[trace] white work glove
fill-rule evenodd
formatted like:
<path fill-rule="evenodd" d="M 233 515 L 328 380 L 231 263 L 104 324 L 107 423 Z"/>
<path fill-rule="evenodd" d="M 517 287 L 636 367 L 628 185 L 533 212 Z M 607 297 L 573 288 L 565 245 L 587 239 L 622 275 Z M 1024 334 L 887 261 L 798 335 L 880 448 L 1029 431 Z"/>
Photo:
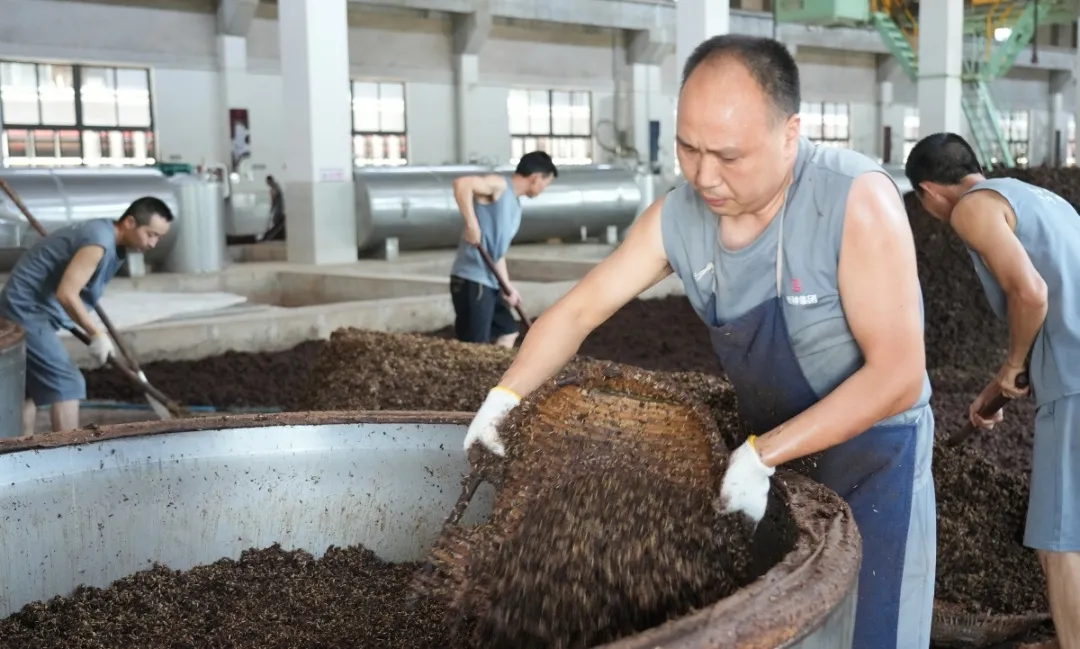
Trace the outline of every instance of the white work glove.
<path fill-rule="evenodd" d="M 98 333 L 90 340 L 89 350 L 91 355 L 99 364 L 104 365 L 115 350 L 112 342 L 107 333 Z"/>
<path fill-rule="evenodd" d="M 721 492 L 722 514 L 740 512 L 746 515 L 756 524 L 764 517 L 770 485 L 770 478 L 775 472 L 775 468 L 766 466 L 762 461 L 754 446 L 755 436 L 751 437 L 731 455 L 728 466 L 722 481 Z"/>
<path fill-rule="evenodd" d="M 499 456 L 504 456 L 505 450 L 498 434 L 498 427 L 510 411 L 520 403 L 521 398 L 513 392 L 500 386 L 495 386 L 489 393 L 471 423 L 464 441 L 464 447 L 467 452 L 471 445 L 478 440 L 489 451 Z"/>

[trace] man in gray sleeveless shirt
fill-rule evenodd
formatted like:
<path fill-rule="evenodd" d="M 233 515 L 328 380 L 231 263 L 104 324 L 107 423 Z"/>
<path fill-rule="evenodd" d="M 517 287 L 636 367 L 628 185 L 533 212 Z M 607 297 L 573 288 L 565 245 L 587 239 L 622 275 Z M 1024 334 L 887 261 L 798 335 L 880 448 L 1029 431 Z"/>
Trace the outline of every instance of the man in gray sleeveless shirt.
<path fill-rule="evenodd" d="M 98 363 L 105 363 L 114 349 L 107 333 L 98 329 L 89 315 L 124 261 L 126 249 L 145 251 L 154 247 L 168 231 L 173 216 L 166 203 L 154 197 L 143 197 L 133 202 L 119 219 L 90 219 L 59 229 L 40 240 L 21 256 L 0 292 L 0 317 L 19 323 L 26 332 L 26 399 L 23 416 L 24 434 L 33 434 L 37 406 L 49 406 L 53 432 L 78 428 L 79 401 L 86 397 L 85 380 L 56 334 L 59 329 L 69 329 L 76 325 L 91 338 L 90 353 Z"/>
<path fill-rule="evenodd" d="M 558 174 L 550 155 L 542 151 L 534 151 L 523 155 L 512 175 L 495 174 L 462 176 L 454 180 L 454 195 L 464 220 L 465 229 L 452 266 L 450 288 L 455 314 L 455 337 L 462 342 L 491 343 L 512 348 L 518 335 L 518 325 L 509 309 L 520 303 L 521 297 L 511 283 L 507 272 L 505 256 L 520 226 L 522 215 L 520 199 L 523 195 L 532 198 L 540 195 Z M 489 255 L 510 292 L 502 296 L 498 279 L 488 268 L 478 249 L 481 245 Z"/>
<path fill-rule="evenodd" d="M 534 323 L 514 362 L 476 414 L 464 441 L 467 448 L 476 441 L 495 453 L 504 452 L 496 428 L 508 412 L 570 360 L 588 334 L 634 297 L 674 272 L 682 282 L 689 301 L 710 332 L 714 351 L 736 390 L 741 419 L 750 436 L 732 455 L 717 502 L 725 513 L 740 512 L 756 522 L 763 518 L 774 468 L 802 457 L 809 475 L 837 492 L 850 506 L 864 542 L 853 644 L 857 649 L 927 649 L 929 640 L 936 558 L 936 518 L 931 462 L 934 423 L 925 363 L 922 305 L 912 234 L 898 187 L 879 165 L 859 153 L 818 147 L 800 135 L 798 67 L 785 46 L 771 39 L 731 34 L 704 41 L 686 62 L 678 106 L 677 153 L 687 181 L 648 207 L 631 229 L 624 243 Z"/>
<path fill-rule="evenodd" d="M 1073 206 L 1052 192 L 1012 178 L 985 179 L 973 149 L 958 134 L 940 133 L 923 138 L 913 149 L 906 163 L 906 174 L 923 205 L 934 217 L 948 223 L 966 245 L 991 308 L 1009 325 L 1008 353 L 998 373 L 971 405 L 968 415 L 974 425 L 987 429 L 1003 419 L 1001 411 L 986 421 L 977 412 L 999 392 L 1016 399 L 1033 391 L 1036 404 L 1034 451 L 1024 543 L 1037 551 L 1048 582 L 1048 594 L 1060 648 L 1080 649 L 1080 454 L 1080 218 Z M 1018 374 L 1027 371 L 1031 386 L 1022 390 L 1015 385 Z"/>

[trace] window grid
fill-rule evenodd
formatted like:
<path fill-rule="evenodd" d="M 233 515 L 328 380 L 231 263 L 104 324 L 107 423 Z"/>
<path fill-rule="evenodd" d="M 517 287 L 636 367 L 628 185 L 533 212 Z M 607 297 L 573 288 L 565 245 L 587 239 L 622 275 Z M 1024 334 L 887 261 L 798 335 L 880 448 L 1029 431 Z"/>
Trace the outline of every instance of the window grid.
<path fill-rule="evenodd" d="M 1001 126 L 1005 132 L 1007 144 L 1016 164 L 1020 166 L 1026 166 L 1028 162 L 1030 133 L 1030 126 L 1029 111 L 1021 110 L 1019 111 L 1004 111 L 1000 112 Z"/>
<path fill-rule="evenodd" d="M 406 120 L 405 87 L 404 82 L 366 81 L 352 81 L 351 88 L 352 136 L 354 163 L 357 167 L 370 166 L 399 166 L 408 164 Z"/>
<path fill-rule="evenodd" d="M 850 148 L 850 113 L 848 104 L 844 103 L 820 102 L 803 102 L 800 109 L 801 125 L 801 133 L 814 142 L 822 146 L 842 148 Z"/>
<path fill-rule="evenodd" d="M 591 164 L 593 160 L 593 148 L 591 114 L 591 91 L 512 89 L 508 97 L 508 111 L 511 139 L 510 163 L 514 164 L 527 152 L 541 150 L 548 153 L 556 165 L 572 165 Z"/>
<path fill-rule="evenodd" d="M 2 60 L 0 66 L 0 153 L 8 166 L 140 166 L 154 164 L 156 155 L 149 69 L 14 61 Z"/>

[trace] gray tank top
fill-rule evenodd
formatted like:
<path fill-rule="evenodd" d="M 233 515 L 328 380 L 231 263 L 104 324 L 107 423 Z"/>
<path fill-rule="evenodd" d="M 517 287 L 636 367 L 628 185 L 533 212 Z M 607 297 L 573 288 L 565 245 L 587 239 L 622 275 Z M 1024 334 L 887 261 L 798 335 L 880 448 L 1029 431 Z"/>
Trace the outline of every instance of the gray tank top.
<path fill-rule="evenodd" d="M 991 190 L 1005 198 L 1010 204 L 1016 216 L 1015 234 L 1048 287 L 1048 308 L 1044 324 L 1037 336 L 1032 349 L 1030 377 L 1037 405 L 1042 405 L 1063 397 L 1080 393 L 1080 216 L 1068 202 L 1048 190 L 1011 178 L 985 179 L 967 192 Z M 1007 322 L 1007 299 L 1005 293 L 978 253 L 969 248 L 969 252 L 991 307 L 999 318 Z"/>
<path fill-rule="evenodd" d="M 491 257 L 496 262 L 506 254 L 520 227 L 522 212 L 518 196 L 513 192 L 512 176 L 506 176 L 507 187 L 497 200 L 489 204 L 480 204 L 474 200 L 474 207 L 482 234 L 482 244 Z M 499 285 L 495 275 L 488 270 L 478 250 L 463 240 L 459 244 L 451 271 L 452 275 L 497 289 Z"/>
<path fill-rule="evenodd" d="M 78 250 L 87 245 L 95 245 L 104 248 L 104 254 L 95 271 L 81 293 L 81 297 L 88 310 L 97 304 L 105 290 L 107 283 L 113 279 L 125 261 L 125 250 L 117 248 L 114 222 L 110 219 L 92 219 L 64 227 L 41 239 L 20 257 L 0 294 L 0 314 L 25 325 L 46 323 L 56 328 L 68 328 L 74 325 L 54 294 L 70 262 Z"/>
<path fill-rule="evenodd" d="M 846 320 L 838 289 L 838 265 L 848 193 L 855 178 L 865 172 L 884 170 L 872 160 L 852 150 L 818 147 L 804 137 L 800 139 L 794 182 L 783 210 L 753 243 L 737 251 L 727 249 L 720 243 L 719 222 L 688 183 L 669 192 L 662 207 L 661 224 L 664 249 L 675 274 L 681 279 L 691 305 L 706 324 L 718 327 L 739 317 L 765 301 L 780 295 L 789 336 L 801 369 L 813 390 L 822 399 L 862 366 L 864 359 Z M 909 410 L 881 423 L 907 423 L 916 420 L 929 401 L 931 390 L 927 375 L 919 401 Z"/>

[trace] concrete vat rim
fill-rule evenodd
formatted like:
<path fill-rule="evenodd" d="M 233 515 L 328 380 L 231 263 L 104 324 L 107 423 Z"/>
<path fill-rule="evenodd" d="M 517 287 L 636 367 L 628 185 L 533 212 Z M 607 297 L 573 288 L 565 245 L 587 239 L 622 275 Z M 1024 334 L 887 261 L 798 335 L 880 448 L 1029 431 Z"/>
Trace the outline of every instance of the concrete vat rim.
<path fill-rule="evenodd" d="M 633 636 L 600 646 L 612 649 L 654 649 L 658 647 L 760 649 L 773 649 L 792 646 L 822 627 L 857 585 L 862 552 L 861 539 L 848 506 L 837 494 L 804 476 L 782 468 L 775 475 L 774 482 L 788 502 L 800 505 L 790 510 L 799 532 L 794 548 L 758 579 L 728 597 L 704 608 Z M 320 411 L 283 413 L 229 415 L 112 425 L 10 439 L 0 439 L 0 455 L 95 443 L 108 440 L 181 433 L 280 426 L 311 426 L 351 424 L 446 424 L 468 426 L 474 413 L 427 411 Z"/>

